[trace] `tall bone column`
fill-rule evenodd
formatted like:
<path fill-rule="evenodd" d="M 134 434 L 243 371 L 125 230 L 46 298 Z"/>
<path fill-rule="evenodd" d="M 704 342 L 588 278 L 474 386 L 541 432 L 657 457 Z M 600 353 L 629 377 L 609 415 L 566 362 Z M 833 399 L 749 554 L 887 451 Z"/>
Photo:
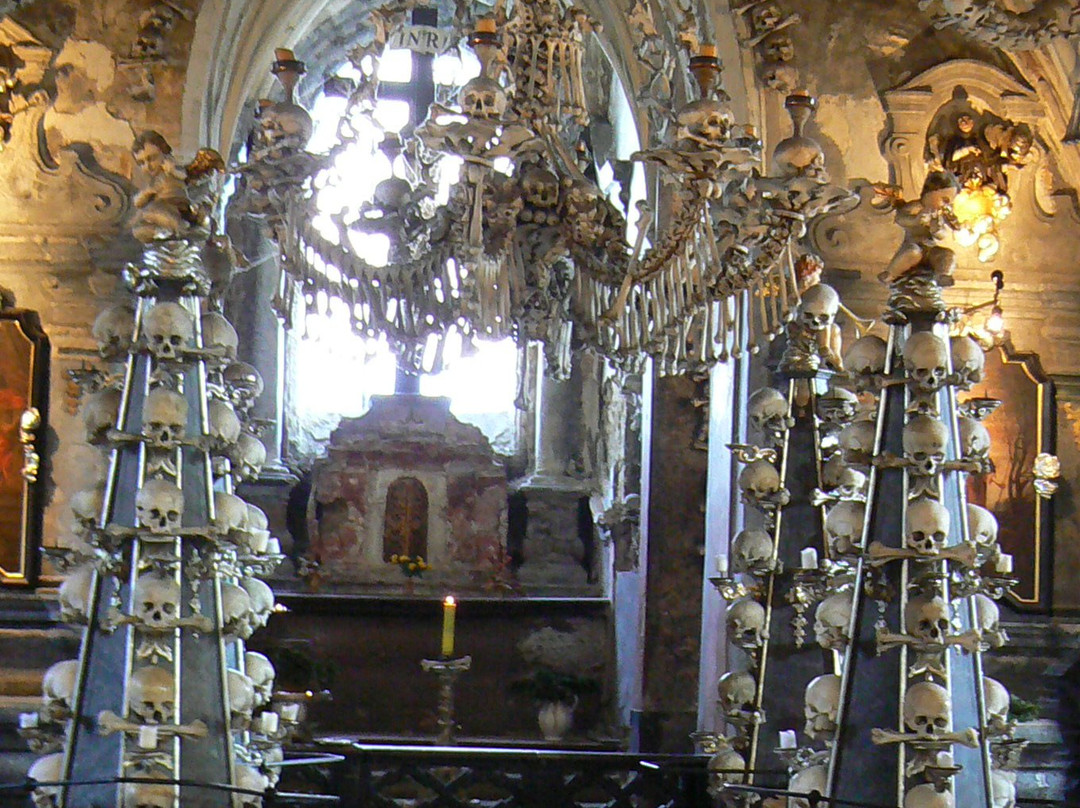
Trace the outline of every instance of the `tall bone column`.
<path fill-rule="evenodd" d="M 742 754 L 748 774 L 726 779 L 774 788 L 787 787 L 786 769 L 821 761 L 825 754 L 809 744 L 829 742 L 835 729 L 838 651 L 843 651 L 843 636 L 813 610 L 818 601 L 826 613 L 835 608 L 834 599 L 845 597 L 840 581 L 827 592 L 827 571 L 832 569 L 825 529 L 825 507 L 860 508 L 866 476 L 843 464 L 837 448 L 837 433 L 857 415 L 857 396 L 835 383 L 841 367 L 839 355 L 838 296 L 830 286 L 815 284 L 802 291 L 802 300 L 787 330 L 787 341 L 778 376 L 780 385 L 756 390 L 747 401 L 750 426 L 766 446 L 732 446 L 745 465 L 738 481 L 744 502 L 764 514 L 764 524 L 743 529 L 732 541 L 731 571 L 744 576 L 740 582 L 724 577 L 714 580 L 724 595 L 742 598 L 729 609 L 728 637 L 747 653 L 748 670 L 725 673 L 718 684 L 719 706 L 736 734 L 728 742 Z M 765 621 L 761 633 L 745 623 L 748 616 Z M 738 793 L 729 790 L 724 797 L 735 802 Z M 780 748 L 781 733 L 792 742 Z"/>
<path fill-rule="evenodd" d="M 949 262 L 936 246 L 923 252 L 921 260 L 890 278 L 891 295 L 884 319 L 890 324 L 888 340 L 865 352 L 860 366 L 851 368 L 862 386 L 880 391 L 874 427 L 851 431 L 841 439 L 848 454 L 869 464 L 870 477 L 861 543 L 850 550 L 855 582 L 849 642 L 843 661 L 838 728 L 823 789 L 830 797 L 858 804 L 891 805 L 955 804 L 968 808 L 988 808 L 1013 788 L 1010 777 L 992 766 L 1009 730 L 999 706 L 999 684 L 982 676 L 981 652 L 1005 641 L 997 624 L 997 608 L 989 596 L 1000 596 L 1008 582 L 995 572 L 996 547 L 975 529 L 981 514 L 965 501 L 966 475 L 988 472 L 989 436 L 976 419 L 960 413 L 955 390 L 973 383 L 970 374 L 955 371 L 940 283 Z M 932 196 L 949 183 L 931 173 L 921 202 L 925 211 L 949 202 Z"/>
<path fill-rule="evenodd" d="M 82 406 L 88 441 L 101 447 L 107 459 L 105 480 L 73 496 L 72 549 L 61 560 L 70 573 L 60 592 L 62 618 L 84 626 L 79 658 L 54 665 L 45 677 L 43 708 L 28 736 L 34 750 L 45 753 L 31 768 L 37 807 L 186 805 L 258 807 L 273 776 L 266 764 L 280 757 L 281 721 L 253 719 L 253 712 L 270 701 L 273 671 L 264 656 L 244 653 L 243 641 L 270 616 L 274 597 L 255 575 L 268 573 L 280 558 L 266 528 L 265 515 L 231 493 L 235 481 L 257 475 L 265 452 L 249 427 L 247 416 L 262 384 L 256 370 L 236 360 L 237 338 L 229 322 L 206 305 L 212 286 L 229 280 L 232 256 L 226 239 L 211 236 L 224 166 L 218 153 L 202 149 L 188 166 L 177 165 L 164 138 L 149 131 L 136 139 L 134 154 L 139 170 L 131 233 L 143 244 L 142 260 L 123 273 L 132 301 L 106 309 L 93 328 L 107 368 L 84 379 L 94 389 Z"/>

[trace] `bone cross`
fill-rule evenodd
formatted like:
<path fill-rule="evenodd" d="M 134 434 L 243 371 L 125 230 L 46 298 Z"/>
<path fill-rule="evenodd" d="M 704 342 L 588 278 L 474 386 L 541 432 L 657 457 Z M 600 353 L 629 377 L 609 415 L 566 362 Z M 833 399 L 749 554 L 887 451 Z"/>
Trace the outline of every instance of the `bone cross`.
<path fill-rule="evenodd" d="M 201 720 L 196 720 L 188 725 L 178 724 L 144 725 L 125 720 L 108 709 L 98 713 L 98 730 L 103 735 L 110 735 L 116 732 L 138 734 L 144 726 L 155 726 L 159 734 L 164 736 L 177 735 L 189 738 L 204 738 L 208 732 L 206 724 Z"/>
<path fill-rule="evenodd" d="M 971 728 L 958 732 L 941 733 L 930 737 L 916 733 L 900 732 L 886 729 L 874 728 L 871 732 L 871 740 L 876 745 L 882 745 L 913 742 L 936 743 L 957 743 L 970 748 L 977 748 L 979 744 L 979 738 L 977 730 Z"/>
<path fill-rule="evenodd" d="M 866 495 L 858 491 L 854 495 L 844 496 L 835 491 L 831 492 L 826 492 L 819 488 L 814 488 L 810 495 L 810 502 L 814 507 L 818 507 L 822 505 L 836 503 L 842 501 L 853 501 L 866 502 Z"/>
<path fill-rule="evenodd" d="M 976 548 L 969 544 L 964 544 L 948 547 L 932 553 L 924 553 L 911 548 L 894 548 L 884 545 L 880 542 L 874 541 L 870 545 L 867 552 L 867 556 L 872 566 L 880 566 L 894 560 L 913 560 L 924 561 L 947 560 L 953 561 L 970 568 L 976 566 Z"/>
<path fill-rule="evenodd" d="M 879 628 L 876 633 L 877 650 L 878 654 L 904 644 L 919 651 L 943 651 L 950 646 L 959 646 L 969 653 L 973 653 L 983 650 L 983 636 L 979 631 L 971 630 L 958 634 L 945 636 L 943 643 L 928 642 L 912 635 L 892 633 L 884 628 Z"/>

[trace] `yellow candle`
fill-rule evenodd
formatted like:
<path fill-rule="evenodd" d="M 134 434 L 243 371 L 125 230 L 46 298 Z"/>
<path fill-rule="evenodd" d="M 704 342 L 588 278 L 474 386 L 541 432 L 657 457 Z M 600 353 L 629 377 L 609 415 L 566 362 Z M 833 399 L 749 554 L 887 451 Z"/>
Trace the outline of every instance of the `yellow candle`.
<path fill-rule="evenodd" d="M 455 618 L 456 612 L 456 602 L 453 596 L 447 596 L 443 602 L 443 619 L 441 649 L 441 655 L 445 657 L 453 656 L 454 648 Z"/>

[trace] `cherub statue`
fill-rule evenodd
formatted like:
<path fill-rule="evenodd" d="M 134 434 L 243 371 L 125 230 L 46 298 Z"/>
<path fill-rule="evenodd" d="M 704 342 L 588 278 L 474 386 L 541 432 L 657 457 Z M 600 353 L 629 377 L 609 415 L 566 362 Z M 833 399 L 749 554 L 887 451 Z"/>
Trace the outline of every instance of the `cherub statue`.
<path fill-rule="evenodd" d="M 190 212 L 185 170 L 176 163 L 171 148 L 163 136 L 154 131 L 145 131 L 136 138 L 132 147 L 134 159 L 143 176 L 144 183 L 133 199 L 135 211 L 132 227 L 132 232 L 136 239 L 144 243 L 179 237 L 187 227 L 187 217 Z"/>
<path fill-rule="evenodd" d="M 1008 186 L 1006 171 L 1009 167 L 1019 168 L 1024 166 L 1030 158 L 1034 143 L 1033 133 L 1028 125 L 1009 122 L 988 124 L 982 132 L 986 145 L 986 180 L 1002 194 L 1007 194 Z"/>
<path fill-rule="evenodd" d="M 879 276 L 882 281 L 892 283 L 920 265 L 929 266 L 940 281 L 952 277 L 956 262 L 953 251 L 938 244 L 953 224 L 953 217 L 950 205 L 959 190 L 959 184 L 953 174 L 943 171 L 930 172 L 925 182 L 919 198 L 906 202 L 894 196 L 891 203 L 896 209 L 896 223 L 906 231 L 903 241 L 884 272 Z"/>

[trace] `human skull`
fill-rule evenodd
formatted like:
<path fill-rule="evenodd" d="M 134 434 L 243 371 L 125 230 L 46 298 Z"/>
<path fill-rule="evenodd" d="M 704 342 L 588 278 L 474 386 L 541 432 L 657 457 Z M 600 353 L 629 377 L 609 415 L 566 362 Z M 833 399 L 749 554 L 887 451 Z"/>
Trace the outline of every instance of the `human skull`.
<path fill-rule="evenodd" d="M 824 795 L 827 788 L 827 767 L 823 765 L 816 765 L 804 769 L 795 774 L 789 781 L 788 790 L 795 793 L 809 795 L 816 792 L 820 795 Z M 809 800 L 798 797 L 789 798 L 790 808 L 810 808 L 811 804 Z"/>
<path fill-rule="evenodd" d="M 743 755 L 729 746 L 725 746 L 711 756 L 708 762 L 707 767 L 710 777 L 710 785 L 716 785 L 721 787 L 725 784 L 739 784 L 744 782 L 745 776 L 746 761 Z"/>
<path fill-rule="evenodd" d="M 825 530 L 831 552 L 840 556 L 857 554 L 861 548 L 863 537 L 863 529 L 866 515 L 864 502 L 850 500 L 837 503 L 826 513 Z"/>
<path fill-rule="evenodd" d="M 991 782 L 992 808 L 1016 808 L 1016 789 L 1014 781 L 1007 773 L 994 769 L 991 773 Z"/>
<path fill-rule="evenodd" d="M 852 423 L 842 429 L 838 437 L 838 441 L 845 461 L 850 464 L 862 465 L 868 463 L 873 454 L 876 436 L 876 425 L 873 421 L 860 420 Z"/>
<path fill-rule="evenodd" d="M 241 424 L 231 404 L 215 399 L 211 399 L 207 406 L 208 431 L 212 439 L 214 447 L 219 450 L 224 450 L 236 443 L 241 433 Z"/>
<path fill-rule="evenodd" d="M 849 626 L 852 614 L 853 600 L 851 592 L 843 591 L 831 595 L 822 600 L 816 608 L 814 630 L 817 641 L 824 649 L 842 651 L 850 640 Z"/>
<path fill-rule="evenodd" d="M 233 454 L 234 461 L 233 468 L 243 480 L 253 480 L 257 478 L 267 458 L 266 446 L 256 437 L 246 432 L 240 432 Z"/>
<path fill-rule="evenodd" d="M 134 670 L 128 682 L 128 705 L 132 713 L 139 717 L 146 724 L 166 724 L 172 722 L 175 708 L 175 681 L 172 672 L 164 668 L 151 665 Z"/>
<path fill-rule="evenodd" d="M 236 410 L 240 412 L 246 412 L 254 403 L 264 389 L 264 383 L 261 375 L 256 368 L 245 362 L 233 362 L 226 367 L 222 374 L 223 380 L 229 391 L 229 397 Z"/>
<path fill-rule="evenodd" d="M 263 654 L 253 651 L 247 651 L 244 656 L 244 665 L 246 673 L 251 679 L 254 690 L 255 706 L 262 706 L 270 702 L 273 692 L 275 670 L 269 659 Z"/>
<path fill-rule="evenodd" d="M 236 670 L 228 669 L 226 678 L 227 690 L 227 699 L 230 710 L 230 720 L 233 729 L 246 729 L 250 726 L 252 715 L 255 705 L 255 692 L 253 683 L 250 677 Z"/>
<path fill-rule="evenodd" d="M 163 302 L 155 305 L 145 313 L 142 324 L 144 339 L 149 350 L 158 360 L 176 360 L 194 337 L 194 322 L 190 313 L 180 304 L 173 302 Z"/>
<path fill-rule="evenodd" d="M 218 535 L 231 541 L 237 541 L 237 534 L 243 531 L 246 527 L 248 511 L 246 502 L 238 496 L 216 490 L 214 494 L 214 513 L 213 524 L 214 530 Z"/>
<path fill-rule="evenodd" d="M 123 808 L 174 808 L 176 797 L 176 791 L 175 787 L 164 783 L 160 784 L 144 782 L 126 783 L 123 790 Z"/>
<path fill-rule="evenodd" d="M 781 489 L 781 482 L 779 472 L 771 463 L 763 459 L 750 462 L 740 473 L 738 479 L 738 484 L 745 498 L 752 502 L 756 502 L 766 500 L 778 494 Z"/>
<path fill-rule="evenodd" d="M 909 790 L 905 796 L 904 803 L 904 808 L 954 808 L 955 804 L 953 794 L 948 791 L 938 791 L 932 783 L 923 783 Z"/>
<path fill-rule="evenodd" d="M 930 331 L 912 333 L 904 343 L 903 350 L 905 370 L 916 388 L 925 392 L 935 392 L 948 380 L 949 367 L 949 350 L 944 341 Z"/>
<path fill-rule="evenodd" d="M 965 416 L 958 419 L 959 437 L 962 457 L 967 460 L 985 461 L 989 454 L 991 443 L 989 432 L 982 422 L 970 417 Z"/>
<path fill-rule="evenodd" d="M 309 113 L 297 104 L 285 101 L 270 105 L 262 110 L 259 117 L 262 140 L 269 146 L 275 148 L 275 153 L 303 149 L 310 139 L 313 132 L 313 122 Z"/>
<path fill-rule="evenodd" d="M 780 391 L 767 387 L 756 390 L 749 398 L 747 404 L 747 410 L 751 427 L 765 435 L 782 431 L 789 426 L 788 419 L 788 404 L 786 399 Z"/>
<path fill-rule="evenodd" d="M 271 588 L 262 580 L 255 578 L 246 578 L 241 583 L 241 587 L 248 593 L 251 603 L 252 611 L 251 616 L 252 630 L 263 627 L 266 625 L 275 607 L 274 595 Z"/>
<path fill-rule="evenodd" d="M 948 430 L 943 422 L 922 414 L 916 414 L 904 427 L 902 438 L 904 454 L 910 464 L 909 471 L 916 476 L 932 476 L 938 474 L 945 459 L 945 449 L 948 438 Z"/>
<path fill-rule="evenodd" d="M 906 542 L 908 547 L 927 555 L 935 555 L 945 547 L 950 527 L 950 518 L 948 510 L 938 502 L 925 497 L 912 501 L 906 508 Z"/>
<path fill-rule="evenodd" d="M 773 543 L 771 537 L 763 531 L 757 530 L 744 530 L 736 535 L 732 543 L 733 569 L 737 572 L 746 572 L 765 567 L 771 563 L 773 554 Z"/>
<path fill-rule="evenodd" d="M 913 731 L 923 738 L 930 739 L 949 731 L 951 708 L 951 698 L 948 691 L 939 684 L 924 681 L 909 686 L 905 695 L 903 709 L 905 724 Z"/>
<path fill-rule="evenodd" d="M 270 538 L 270 533 L 268 529 L 268 520 L 265 513 L 257 506 L 251 503 L 247 503 L 247 518 L 243 533 L 242 543 L 252 553 L 257 555 L 265 552 Z"/>
<path fill-rule="evenodd" d="M 116 358 L 130 349 L 135 327 L 135 313 L 131 305 L 126 303 L 112 306 L 102 311 L 96 318 L 92 328 L 92 336 L 98 344 L 100 353 L 107 358 Z"/>
<path fill-rule="evenodd" d="M 998 521 L 992 512 L 981 506 L 969 502 L 967 508 L 969 535 L 970 540 L 974 542 L 981 548 L 988 550 L 996 547 L 998 536 Z"/>
<path fill-rule="evenodd" d="M 761 34 L 773 30 L 781 20 L 783 16 L 779 7 L 774 3 L 767 2 L 756 6 L 751 13 L 751 19 L 753 30 L 755 34 Z"/>
<path fill-rule="evenodd" d="M 121 391 L 114 388 L 108 387 L 94 393 L 88 397 L 82 409 L 82 418 L 86 431 L 87 441 L 92 444 L 100 444 L 107 440 L 109 430 L 116 427 L 122 396 Z"/>
<path fill-rule="evenodd" d="M 163 578 L 150 573 L 144 573 L 137 578 L 133 590 L 131 601 L 131 615 L 138 619 L 143 627 L 153 630 L 171 629 L 180 615 L 180 602 L 181 594 L 180 585 L 172 578 Z"/>
<path fill-rule="evenodd" d="M 986 640 L 994 647 L 1000 647 L 1004 642 L 1005 636 L 1000 627 L 1000 611 L 998 606 L 988 595 L 978 593 L 973 596 L 975 608 L 977 627 Z"/>
<path fill-rule="evenodd" d="M 866 475 L 847 464 L 840 453 L 832 457 L 822 465 L 821 480 L 823 488 L 842 500 L 848 500 L 858 497 L 865 491 Z"/>
<path fill-rule="evenodd" d="M 31 766 L 27 774 L 28 778 L 36 783 L 61 783 L 64 779 L 64 752 L 57 752 L 37 759 Z M 35 808 L 55 808 L 59 805 L 62 789 L 59 785 L 52 786 L 40 785 L 35 787 L 31 795 Z"/>
<path fill-rule="evenodd" d="M 884 339 L 875 335 L 866 335 L 853 342 L 844 355 L 843 359 L 845 369 L 857 377 L 861 377 L 865 380 L 873 376 L 879 376 L 884 373 L 887 353 L 887 345 Z"/>
<path fill-rule="evenodd" d="M 88 622 L 91 605 L 91 599 L 94 568 L 88 564 L 77 568 L 66 577 L 59 589 L 60 618 L 65 622 L 80 625 L 84 625 Z"/>
<path fill-rule="evenodd" d="M 43 712 L 51 719 L 55 721 L 61 721 L 71 717 L 74 704 L 74 698 L 79 672 L 79 659 L 61 661 L 54 664 L 46 671 L 43 681 Z"/>
<path fill-rule="evenodd" d="M 912 597 L 908 602 L 905 612 L 905 623 L 908 634 L 928 642 L 939 644 L 943 644 L 950 631 L 950 609 L 948 603 L 942 598 L 938 596 L 929 597 Z"/>
<path fill-rule="evenodd" d="M 224 624 L 223 629 L 225 634 L 247 640 L 251 633 L 252 604 L 248 592 L 239 586 L 231 583 L 222 583 L 221 588 L 221 605 Z"/>
<path fill-rule="evenodd" d="M 975 340 L 968 336 L 951 337 L 950 346 L 953 370 L 957 380 L 957 385 L 966 390 L 982 381 L 985 364 L 985 355 L 982 349 Z"/>
<path fill-rule="evenodd" d="M 484 76 L 480 76 L 470 80 L 460 90 L 460 101 L 463 113 L 469 117 L 489 120 L 500 119 L 504 116 L 507 104 L 507 96 L 505 90 L 493 79 Z"/>
<path fill-rule="evenodd" d="M 826 424 L 833 425 L 845 425 L 854 419 L 859 409 L 859 403 L 858 396 L 850 390 L 835 384 L 830 384 L 825 394 L 818 397 L 816 401 L 817 416 Z"/>
<path fill-rule="evenodd" d="M 85 538 L 97 526 L 104 503 L 104 486 L 96 485 L 76 492 L 71 498 L 70 505 L 74 519 L 72 529 L 77 536 Z"/>
<path fill-rule="evenodd" d="M 234 808 L 262 808 L 263 802 L 263 794 L 269 786 L 267 778 L 251 767 L 246 765 L 236 765 L 234 773 L 234 786 L 247 792 L 260 792 L 256 793 L 233 793 Z"/>
<path fill-rule="evenodd" d="M 757 682 L 752 674 L 745 672 L 729 672 L 722 675 L 718 681 L 717 689 L 720 709 L 728 717 L 737 716 L 741 713 L 753 710 L 757 693 Z"/>
<path fill-rule="evenodd" d="M 143 412 L 142 434 L 154 444 L 168 446 L 172 445 L 183 438 L 186 430 L 188 414 L 188 404 L 185 397 L 173 391 L 158 387 L 151 391 L 145 401 Z"/>
<path fill-rule="evenodd" d="M 546 210 L 557 206 L 559 199 L 559 180 L 552 172 L 537 166 L 532 166 L 526 170 L 521 180 L 523 194 L 526 202 L 534 208 Z"/>
<path fill-rule="evenodd" d="M 822 283 L 818 283 L 810 287 L 803 293 L 796 314 L 797 319 L 805 329 L 811 332 L 820 332 L 832 325 L 839 310 L 840 300 L 838 295 L 832 287 Z"/>
<path fill-rule="evenodd" d="M 743 598 L 730 605 L 727 611 L 726 621 L 728 633 L 733 644 L 743 647 L 759 647 L 767 636 L 765 621 L 766 615 L 764 607 L 759 603 L 751 598 Z"/>
<path fill-rule="evenodd" d="M 222 314 L 215 312 L 208 312 L 201 317 L 201 331 L 203 347 L 220 353 L 220 360 L 235 360 L 239 339 L 234 327 Z"/>
<path fill-rule="evenodd" d="M 813 679 L 806 687 L 804 700 L 805 734 L 812 739 L 822 739 L 830 737 L 837 729 L 837 717 L 841 692 L 841 677 L 835 674 L 824 674 Z"/>
<path fill-rule="evenodd" d="M 167 534 L 180 528 L 184 506 L 184 496 L 180 488 L 170 482 L 159 479 L 151 479 L 145 481 L 136 496 L 136 509 L 139 525 L 154 534 Z"/>
<path fill-rule="evenodd" d="M 732 119 L 731 113 L 717 100 L 705 98 L 693 101 L 684 106 L 677 115 L 676 144 L 678 148 L 692 151 L 705 149 L 709 150 L 722 148 L 731 131 Z"/>
<path fill-rule="evenodd" d="M 999 733 L 1004 732 L 1008 729 L 1008 715 L 1011 704 L 1011 697 L 1007 688 L 997 680 L 985 675 L 982 679 L 986 723 L 994 730 Z"/>

